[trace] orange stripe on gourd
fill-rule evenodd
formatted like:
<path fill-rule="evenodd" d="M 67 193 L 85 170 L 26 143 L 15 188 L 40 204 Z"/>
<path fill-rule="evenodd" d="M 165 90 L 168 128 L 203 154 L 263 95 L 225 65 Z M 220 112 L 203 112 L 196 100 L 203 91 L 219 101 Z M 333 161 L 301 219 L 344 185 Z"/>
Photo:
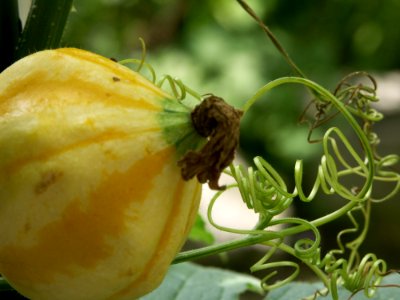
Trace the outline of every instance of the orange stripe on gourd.
<path fill-rule="evenodd" d="M 155 132 L 159 132 L 160 128 L 145 128 L 138 132 L 129 134 L 125 132 L 120 132 L 113 130 L 105 131 L 97 135 L 92 136 L 86 139 L 84 139 L 65 145 L 54 145 L 54 147 L 48 147 L 45 151 L 41 151 L 34 155 L 19 158 L 9 163 L 4 165 L 3 172 L 10 176 L 14 173 L 19 171 L 22 168 L 30 163 L 41 161 L 46 161 L 52 158 L 52 157 L 61 155 L 67 152 L 75 150 L 79 148 L 87 147 L 94 144 L 102 144 L 106 142 L 110 142 L 118 140 L 134 139 L 139 134 L 143 135 L 147 133 Z"/>
<path fill-rule="evenodd" d="M 77 148 L 85 147 L 95 143 L 103 143 L 107 141 L 119 139 L 123 139 L 129 137 L 126 133 L 120 132 L 110 131 L 108 132 L 104 132 L 98 135 L 66 145 L 54 145 L 54 148 L 49 148 L 34 155 L 25 157 L 21 157 L 7 164 L 3 167 L 5 172 L 10 176 L 14 173 L 19 171 L 22 168 L 28 164 L 39 161 L 45 161 L 50 159 L 55 156 L 60 155 L 66 152 L 71 151 Z"/>
<path fill-rule="evenodd" d="M 109 299 L 131 299 L 152 290 L 155 284 L 159 284 L 163 278 L 163 274 L 166 272 L 169 265 L 168 258 L 173 256 L 178 252 L 182 245 L 172 243 L 176 236 L 187 236 L 189 227 L 176 224 L 182 224 L 182 220 L 190 220 L 192 224 L 198 210 L 199 201 L 201 194 L 201 186 L 198 184 L 193 184 L 193 187 L 188 190 L 185 182 L 181 179 L 179 179 L 175 188 L 172 207 L 168 214 L 161 237 L 157 245 L 156 250 L 148 261 L 143 273 L 125 288 L 114 295 Z M 176 246 L 171 248 L 171 245 Z"/>
<path fill-rule="evenodd" d="M 62 214 L 62 218 L 48 224 L 39 231 L 37 243 L 27 247 L 17 243 L 4 247 L 0 251 L 0 256 L 4 259 L 0 260 L 0 269 L 14 282 L 34 281 L 50 283 L 57 273 L 69 273 L 71 266 L 81 266 L 85 268 L 93 268 L 100 261 L 113 253 L 112 244 L 107 242 L 107 237 L 117 237 L 123 233 L 125 226 L 125 212 L 129 209 L 132 202 L 139 204 L 146 201 L 146 197 L 153 186 L 154 179 L 173 154 L 172 149 L 168 148 L 153 155 L 146 156 L 133 164 L 126 172 L 109 174 L 88 197 L 88 206 L 83 208 L 81 199 L 73 199 Z"/>
<path fill-rule="evenodd" d="M 10 111 L 20 109 L 24 111 L 37 111 L 43 109 L 43 105 L 51 105 L 55 107 L 61 107 L 73 104 L 78 105 L 87 105 L 91 103 L 101 103 L 106 106 L 123 107 L 135 109 L 144 109 L 152 111 L 162 111 L 161 104 L 150 100 L 157 97 L 161 97 L 160 93 L 153 89 L 152 94 L 147 91 L 146 98 L 141 94 L 135 95 L 134 91 L 130 94 L 126 95 L 126 89 L 132 89 L 132 83 L 130 80 L 128 85 L 125 83 L 112 81 L 112 76 L 109 75 L 110 85 L 101 85 L 97 82 L 91 81 L 84 77 L 80 78 L 70 77 L 61 79 L 52 77 L 46 78 L 46 74 L 40 74 L 43 72 L 33 72 L 24 78 L 10 85 L 0 96 L 0 114 L 4 114 Z M 52 103 L 52 97 L 59 97 L 60 102 Z M 124 85 L 123 89 L 117 85 Z M 147 89 L 146 84 L 142 87 Z"/>

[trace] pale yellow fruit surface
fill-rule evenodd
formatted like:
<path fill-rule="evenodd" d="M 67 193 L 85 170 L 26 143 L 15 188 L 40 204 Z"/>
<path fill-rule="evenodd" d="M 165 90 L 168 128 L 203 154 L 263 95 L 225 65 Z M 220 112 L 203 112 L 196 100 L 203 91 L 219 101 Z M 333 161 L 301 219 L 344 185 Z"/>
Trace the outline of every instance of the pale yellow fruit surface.
<path fill-rule="evenodd" d="M 181 138 L 174 139 L 175 133 L 185 136 L 185 131 L 191 131 L 188 110 L 161 90 L 135 72 L 108 59 L 86 51 L 70 48 L 37 52 L 18 61 L 0 74 L 0 273 L 20 293 L 31 299 L 46 300 L 66 299 L 71 300 L 134 299 L 156 288 L 162 280 L 171 262 L 185 240 L 198 210 L 201 188 L 195 180 L 183 182 L 177 165 L 177 145 Z"/>

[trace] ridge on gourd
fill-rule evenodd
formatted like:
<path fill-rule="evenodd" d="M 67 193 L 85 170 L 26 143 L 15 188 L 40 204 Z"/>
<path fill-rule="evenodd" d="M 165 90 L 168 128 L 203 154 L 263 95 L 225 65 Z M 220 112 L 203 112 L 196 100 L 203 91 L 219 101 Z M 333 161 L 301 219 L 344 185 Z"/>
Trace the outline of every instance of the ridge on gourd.
<path fill-rule="evenodd" d="M 0 74 L 0 272 L 15 289 L 30 299 L 130 299 L 140 297 L 157 287 L 162 280 L 169 265 L 187 237 L 197 213 L 202 186 L 195 180 L 183 180 L 177 162 L 184 153 L 204 145 L 206 139 L 197 134 L 192 124 L 190 110 L 135 72 L 104 57 L 79 49 L 65 48 L 38 52 L 18 61 Z"/>

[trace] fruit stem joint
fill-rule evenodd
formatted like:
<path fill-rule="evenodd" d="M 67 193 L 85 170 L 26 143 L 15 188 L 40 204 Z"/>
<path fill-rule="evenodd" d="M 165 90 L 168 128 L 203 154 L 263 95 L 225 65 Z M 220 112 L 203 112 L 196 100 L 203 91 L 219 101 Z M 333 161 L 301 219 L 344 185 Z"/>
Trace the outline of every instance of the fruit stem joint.
<path fill-rule="evenodd" d="M 220 175 L 225 168 L 233 161 L 236 149 L 239 143 L 240 121 L 243 112 L 234 108 L 228 104 L 221 98 L 210 94 L 192 111 L 191 116 L 194 128 L 201 136 L 207 138 L 206 144 L 200 149 L 196 151 L 192 150 L 188 151 L 178 162 L 183 179 L 188 180 L 196 176 L 200 183 L 204 183 L 208 182 L 209 188 L 216 190 L 224 189 L 218 183 Z"/>

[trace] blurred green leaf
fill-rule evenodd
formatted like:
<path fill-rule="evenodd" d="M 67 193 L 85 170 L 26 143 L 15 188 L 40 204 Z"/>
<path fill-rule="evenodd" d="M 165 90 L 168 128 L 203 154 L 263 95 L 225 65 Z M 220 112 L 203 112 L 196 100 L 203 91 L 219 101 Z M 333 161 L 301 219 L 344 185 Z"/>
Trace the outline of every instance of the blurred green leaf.
<path fill-rule="evenodd" d="M 210 267 L 204 267 L 190 263 L 182 263 L 171 267 L 165 279 L 159 288 L 141 299 L 142 300 L 188 300 L 186 299 L 195 300 L 199 299 L 216 300 L 232 300 L 239 299 L 239 295 L 248 290 L 259 293 L 262 293 L 259 280 L 251 276 L 238 273 Z"/>
<path fill-rule="evenodd" d="M 343 287 L 339 287 L 338 296 L 340 300 L 345 299 L 359 300 L 365 300 L 369 299 L 380 300 L 400 299 L 400 274 L 392 274 L 385 277 L 382 281 L 375 294 L 372 298 L 368 298 L 364 293 L 364 289 L 354 295 Z M 295 300 L 300 300 L 306 297 L 312 296 L 319 290 L 323 288 L 323 284 L 319 282 L 312 283 L 302 282 L 292 282 L 280 288 L 271 291 L 265 298 L 265 300 L 284 300 L 288 299 Z M 325 297 L 319 297 L 316 299 L 332 300 L 332 295 L 328 295 Z"/>
<path fill-rule="evenodd" d="M 280 288 L 275 289 L 268 293 L 268 295 L 263 299 L 268 300 L 284 300 L 288 299 L 295 300 L 299 300 L 306 297 L 313 296 L 319 289 L 323 288 L 323 284 L 321 283 L 294 282 L 285 285 Z"/>
<path fill-rule="evenodd" d="M 205 223 L 201 216 L 198 214 L 195 221 L 194 225 L 189 235 L 189 239 L 194 240 L 192 241 L 202 242 L 206 244 L 213 244 L 214 242 L 214 238 L 212 234 L 206 229 Z"/>

